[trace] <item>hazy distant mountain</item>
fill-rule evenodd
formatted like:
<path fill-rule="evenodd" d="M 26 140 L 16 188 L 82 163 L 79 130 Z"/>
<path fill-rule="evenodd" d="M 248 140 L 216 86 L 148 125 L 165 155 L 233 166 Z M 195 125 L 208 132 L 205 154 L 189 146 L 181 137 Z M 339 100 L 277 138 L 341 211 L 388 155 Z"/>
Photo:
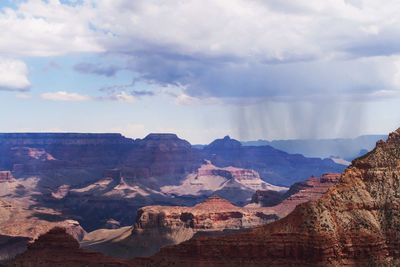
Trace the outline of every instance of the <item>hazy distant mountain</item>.
<path fill-rule="evenodd" d="M 260 146 L 245 146 L 236 140 L 232 139 L 228 136 L 221 139 L 217 139 L 204 148 L 203 151 L 208 154 L 207 157 L 213 164 L 219 167 L 223 167 L 232 166 L 240 168 L 251 169 L 257 171 L 262 179 L 267 182 L 276 185 L 289 186 L 294 183 L 304 180 L 311 175 L 320 176 L 327 172 L 340 173 L 345 169 L 345 165 L 335 163 L 332 159 L 325 158 L 325 159 L 306 157 L 300 154 L 291 154 L 268 145 Z"/>
<path fill-rule="evenodd" d="M 385 140 L 388 135 L 363 135 L 356 138 L 320 139 L 305 139 L 283 140 L 277 140 L 269 141 L 265 140 L 249 141 L 242 142 L 243 145 L 248 146 L 263 146 L 268 145 L 291 154 L 301 154 L 307 157 L 314 157 L 327 158 L 333 156 L 341 158 L 350 161 L 357 157 L 362 155 L 371 150 L 375 145 L 376 141 L 381 139 Z"/>

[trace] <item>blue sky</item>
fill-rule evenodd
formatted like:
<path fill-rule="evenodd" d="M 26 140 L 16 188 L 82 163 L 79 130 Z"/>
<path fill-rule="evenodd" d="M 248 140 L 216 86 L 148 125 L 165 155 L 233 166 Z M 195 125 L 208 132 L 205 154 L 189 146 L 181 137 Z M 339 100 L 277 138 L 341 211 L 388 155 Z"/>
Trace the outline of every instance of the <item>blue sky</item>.
<path fill-rule="evenodd" d="M 152 0 L 97 0 L 27 0 L 23 1 L 3 0 L 0 4 L 0 27 L 2 34 L 0 45 L 0 132 L 30 131 L 120 132 L 129 137 L 142 138 L 150 132 L 174 132 L 193 143 L 206 143 L 228 134 L 240 140 L 270 139 L 355 137 L 361 134 L 378 134 L 390 132 L 400 126 L 399 98 L 400 74 L 400 20 L 397 15 L 400 10 L 400 3 L 388 0 L 384 5 L 368 0 L 309 0 L 305 1 L 271 0 L 168 1 Z"/>

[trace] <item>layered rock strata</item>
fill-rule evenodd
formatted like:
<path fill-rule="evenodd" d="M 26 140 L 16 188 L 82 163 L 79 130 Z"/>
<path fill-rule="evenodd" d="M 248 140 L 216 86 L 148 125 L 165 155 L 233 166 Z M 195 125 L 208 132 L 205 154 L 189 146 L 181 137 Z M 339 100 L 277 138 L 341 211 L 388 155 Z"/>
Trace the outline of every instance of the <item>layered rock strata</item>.
<path fill-rule="evenodd" d="M 353 161 L 351 166 L 346 169 L 337 184 L 333 186 L 319 199 L 298 205 L 293 212 L 283 219 L 267 225 L 259 227 L 249 232 L 229 235 L 221 237 L 192 239 L 175 246 L 165 247 L 154 257 L 137 259 L 136 263 L 151 266 L 166 266 L 170 264 L 177 266 L 226 266 L 230 265 L 245 266 L 398 266 L 400 262 L 400 179 L 400 129 L 390 134 L 386 142 L 378 141 L 375 149 L 364 156 Z"/>
<path fill-rule="evenodd" d="M 200 204 L 193 207 L 165 206 L 150 206 L 144 207 L 138 210 L 138 215 L 130 235 L 121 240 L 121 238 L 116 238 L 108 244 L 110 246 L 105 246 L 104 242 L 98 242 L 104 236 L 98 236 L 96 240 L 90 240 L 90 235 L 81 242 L 83 247 L 107 253 L 112 256 L 130 258 L 134 256 L 151 255 L 157 252 L 162 246 L 180 243 L 191 238 L 196 235 L 226 233 L 245 230 L 260 225 L 271 222 L 277 219 L 276 214 L 270 214 L 262 209 L 251 209 L 238 207 L 233 205 L 228 201 L 216 196 L 212 196 Z M 129 248 L 128 250 L 122 249 L 119 251 L 111 249 L 113 245 L 116 246 Z"/>

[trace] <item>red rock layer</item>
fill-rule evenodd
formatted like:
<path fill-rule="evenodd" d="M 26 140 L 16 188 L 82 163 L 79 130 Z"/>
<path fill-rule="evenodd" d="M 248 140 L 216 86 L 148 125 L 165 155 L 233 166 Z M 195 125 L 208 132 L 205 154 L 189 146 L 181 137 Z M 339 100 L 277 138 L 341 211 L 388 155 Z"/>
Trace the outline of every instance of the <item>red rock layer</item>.
<path fill-rule="evenodd" d="M 66 233 L 65 229 L 61 228 L 54 228 L 45 234 L 40 236 L 33 244 L 28 245 L 28 250 L 23 253 L 10 262 L 7 263 L 3 266 L 40 266 L 44 267 L 65 266 L 131 266 L 127 262 L 109 257 L 102 254 L 85 250 L 79 248 L 79 243 L 70 235 Z"/>
<path fill-rule="evenodd" d="M 380 141 L 372 152 L 356 160 L 345 170 L 337 184 L 329 189 L 320 199 L 301 204 L 295 208 L 293 212 L 283 219 L 247 232 L 220 237 L 192 239 L 178 245 L 162 248 L 160 252 L 153 257 L 136 259 L 134 263 L 149 266 L 306 266 L 400 266 L 400 193 L 400 135 L 400 128 L 389 136 L 387 142 Z"/>

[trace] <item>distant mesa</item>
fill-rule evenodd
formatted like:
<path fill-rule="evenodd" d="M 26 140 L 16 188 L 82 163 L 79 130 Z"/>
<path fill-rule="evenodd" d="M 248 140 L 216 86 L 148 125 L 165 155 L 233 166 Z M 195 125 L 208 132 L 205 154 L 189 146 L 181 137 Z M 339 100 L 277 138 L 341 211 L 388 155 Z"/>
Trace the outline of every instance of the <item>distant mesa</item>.
<path fill-rule="evenodd" d="M 24 145 L 22 146 L 31 145 L 75 145 L 90 144 L 94 145 L 99 144 L 130 144 L 134 142 L 134 139 L 124 138 L 121 134 L 115 133 L 0 133 L 0 144 L 7 145 Z"/>
<path fill-rule="evenodd" d="M 179 138 L 176 134 L 168 133 L 151 133 L 148 135 L 143 139 L 142 140 L 138 140 L 140 146 L 148 148 L 157 148 L 162 150 L 179 149 L 191 149 L 191 144 L 187 141 Z"/>
<path fill-rule="evenodd" d="M 234 139 L 232 139 L 228 136 L 226 136 L 222 139 L 217 139 L 204 148 L 206 150 L 215 149 L 213 150 L 224 149 L 236 149 L 241 147 L 242 145 L 240 142 Z"/>

